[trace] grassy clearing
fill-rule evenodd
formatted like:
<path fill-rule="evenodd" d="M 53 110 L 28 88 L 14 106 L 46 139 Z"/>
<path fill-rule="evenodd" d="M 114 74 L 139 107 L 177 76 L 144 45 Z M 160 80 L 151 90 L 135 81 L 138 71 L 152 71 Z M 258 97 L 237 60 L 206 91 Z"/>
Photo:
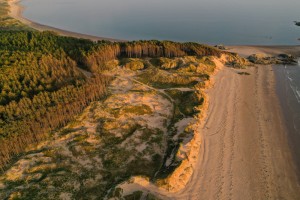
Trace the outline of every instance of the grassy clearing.
<path fill-rule="evenodd" d="M 147 105 L 143 104 L 141 105 L 128 105 L 119 109 L 116 109 L 114 112 L 114 116 L 117 118 L 121 116 L 130 115 L 130 114 L 137 115 L 148 115 L 153 113 L 151 108 Z"/>
<path fill-rule="evenodd" d="M 138 80 L 153 87 L 163 89 L 175 87 L 191 87 L 198 83 L 198 77 L 194 77 L 186 76 L 174 73 L 166 72 L 166 71 L 155 68 L 150 68 L 138 76 Z"/>
<path fill-rule="evenodd" d="M 192 87 L 202 80 L 202 81 L 209 80 L 209 75 L 215 70 L 216 66 L 211 57 L 205 57 L 185 56 L 186 57 L 172 58 L 174 59 L 166 58 L 156 58 L 150 59 L 149 63 L 153 66 L 147 68 L 147 70 L 143 71 L 138 77 L 141 82 L 148 84 L 156 88 L 165 89 L 169 88 L 182 87 Z"/>

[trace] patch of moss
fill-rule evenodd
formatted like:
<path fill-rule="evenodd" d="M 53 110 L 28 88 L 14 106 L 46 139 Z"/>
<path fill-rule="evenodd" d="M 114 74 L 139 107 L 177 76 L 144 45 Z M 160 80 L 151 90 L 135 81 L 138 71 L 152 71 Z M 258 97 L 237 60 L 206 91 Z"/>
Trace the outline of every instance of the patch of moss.
<path fill-rule="evenodd" d="M 136 191 L 131 194 L 124 196 L 124 199 L 127 200 L 140 200 L 143 194 L 143 192 L 141 191 Z"/>

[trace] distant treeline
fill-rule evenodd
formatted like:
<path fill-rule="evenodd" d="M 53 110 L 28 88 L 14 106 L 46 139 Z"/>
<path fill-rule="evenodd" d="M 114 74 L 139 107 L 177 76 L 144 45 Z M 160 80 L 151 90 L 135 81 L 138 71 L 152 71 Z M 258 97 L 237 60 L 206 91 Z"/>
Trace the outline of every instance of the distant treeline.
<path fill-rule="evenodd" d="M 153 58 L 160 57 L 166 57 L 168 58 L 186 56 L 219 56 L 223 53 L 217 49 L 208 46 L 195 43 L 179 43 L 168 41 L 158 41 L 152 40 L 150 41 L 136 41 L 132 42 L 112 43 L 100 43 L 92 48 L 84 54 L 80 61 L 88 70 L 93 71 L 102 67 L 104 62 L 112 59 L 123 58 L 138 58 L 149 57 Z"/>
<path fill-rule="evenodd" d="M 80 113 L 90 102 L 104 98 L 106 94 L 106 87 L 112 78 L 102 75 L 103 63 L 110 60 L 126 57 L 130 58 L 153 57 L 174 57 L 190 55 L 199 56 L 205 56 L 210 55 L 219 56 L 223 53 L 217 49 L 207 46 L 194 43 L 178 43 L 167 41 L 145 41 L 114 43 L 105 41 L 93 42 L 88 40 L 59 36 L 50 32 L 12 31 L 0 31 L 0 169 L 5 167 L 10 162 L 13 157 L 22 153 L 28 145 L 37 143 L 42 140 L 48 137 L 49 132 L 64 126 L 73 119 L 75 115 Z M 85 77 L 78 68 L 82 68 L 94 72 L 92 78 Z"/>

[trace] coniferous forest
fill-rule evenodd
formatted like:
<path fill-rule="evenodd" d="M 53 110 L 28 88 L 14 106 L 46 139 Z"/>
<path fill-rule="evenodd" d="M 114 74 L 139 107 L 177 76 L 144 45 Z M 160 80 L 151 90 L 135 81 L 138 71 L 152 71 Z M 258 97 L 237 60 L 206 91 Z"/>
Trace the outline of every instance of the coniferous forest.
<path fill-rule="evenodd" d="M 34 144 L 48 137 L 51 132 L 67 124 L 91 102 L 105 97 L 106 93 L 106 87 L 113 77 L 102 75 L 101 71 L 108 68 L 103 64 L 107 61 L 120 58 L 163 57 L 174 57 L 190 55 L 197 56 L 206 56 L 210 55 L 221 56 L 221 51 L 207 46 L 194 43 L 178 43 L 166 41 L 143 41 L 115 43 L 106 41 L 93 42 L 89 40 L 59 36 L 51 32 L 13 31 L 0 31 L 0 142 L 1 146 L 0 151 L 0 169 L 4 169 L 14 157 L 20 155 L 28 145 Z M 92 73 L 92 77 L 86 77 L 80 69 L 86 70 Z"/>

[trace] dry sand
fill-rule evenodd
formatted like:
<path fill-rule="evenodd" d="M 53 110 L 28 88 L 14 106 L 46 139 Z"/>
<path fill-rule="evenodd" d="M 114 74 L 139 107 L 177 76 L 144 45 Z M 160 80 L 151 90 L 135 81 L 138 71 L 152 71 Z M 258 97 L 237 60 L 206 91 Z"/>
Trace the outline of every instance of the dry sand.
<path fill-rule="evenodd" d="M 210 99 L 210 106 L 208 112 L 208 118 L 201 132 L 203 139 L 197 166 L 191 179 L 184 190 L 176 194 L 169 196 L 173 199 L 267 199 L 300 199 L 300 188 L 297 181 L 285 133 L 286 129 L 283 123 L 282 116 L 278 100 L 274 92 L 274 77 L 271 67 L 262 66 L 253 68 L 246 70 L 252 75 L 246 76 L 238 75 L 235 70 L 226 68 L 217 74 L 215 87 L 209 91 Z"/>
<path fill-rule="evenodd" d="M 296 176 L 296 171 L 288 144 L 285 126 L 281 109 L 278 98 L 275 92 L 275 77 L 271 66 L 255 66 L 243 71 L 248 71 L 251 75 L 247 76 L 242 76 L 237 74 L 237 70 L 225 68 L 219 72 L 215 78 L 215 86 L 208 91 L 210 102 L 206 121 L 200 132 L 202 136 L 202 148 L 200 149 L 198 163 L 190 180 L 184 189 L 176 194 L 166 195 L 172 199 L 250 199 L 286 199 L 293 200 L 300 199 L 300 186 Z M 236 52 L 243 54 L 244 57 L 254 53 L 265 53 L 273 55 L 280 53 L 290 53 L 295 55 L 300 47 L 246 47 L 244 46 L 231 48 Z"/>
<path fill-rule="evenodd" d="M 252 75 L 246 76 L 237 75 L 236 70 L 225 68 L 218 73 L 215 78 L 215 86 L 208 91 L 210 102 L 206 120 L 200 131 L 202 142 L 198 155 L 198 160 L 191 178 L 184 189 L 176 193 L 169 193 L 161 192 L 163 198 L 178 199 L 255 199 L 300 199 L 300 187 L 296 177 L 295 169 L 287 141 L 286 130 L 278 99 L 275 93 L 275 79 L 271 66 L 258 66 L 245 70 Z M 10 15 L 33 28 L 41 31 L 46 30 L 54 31 L 64 35 L 95 40 L 107 39 L 117 41 L 113 39 L 97 37 L 66 31 L 35 23 L 21 16 L 23 8 L 19 6 L 18 0 L 9 1 L 11 8 Z M 273 55 L 281 53 L 289 53 L 299 56 L 300 46 L 259 47 L 255 46 L 231 46 L 229 51 L 241 53 L 239 55 L 246 56 L 255 53 L 263 53 Z M 148 188 L 158 194 L 159 190 Z"/>
<path fill-rule="evenodd" d="M 10 11 L 9 15 L 14 18 L 18 20 L 24 24 L 30 27 L 39 31 L 52 31 L 57 33 L 60 35 L 64 36 L 68 36 L 78 38 L 89 39 L 93 41 L 104 40 L 108 40 L 113 42 L 117 42 L 124 41 L 126 40 L 121 40 L 109 38 L 95 36 L 68 31 L 49 26 L 34 22 L 26 18 L 22 15 L 24 8 L 24 7 L 20 5 L 20 0 L 8 0 L 9 5 L 10 7 Z"/>
<path fill-rule="evenodd" d="M 199 132 L 202 139 L 201 146 L 198 152 L 198 160 L 194 168 L 194 172 L 184 189 L 174 193 L 169 193 L 151 185 L 145 185 L 141 187 L 152 192 L 163 199 L 179 199 L 186 200 L 190 199 L 201 200 L 229 199 L 244 200 L 259 199 L 263 200 L 268 199 L 280 199 L 295 200 L 300 199 L 300 186 L 296 175 L 296 171 L 289 146 L 288 145 L 287 132 L 278 98 L 275 92 L 275 77 L 272 66 L 255 66 L 245 70 L 236 70 L 225 67 L 214 77 L 215 81 L 213 88 L 207 91 L 209 98 L 209 106 L 205 120 Z M 267 52 L 273 55 L 284 52 L 294 54 L 291 50 L 280 51 L 281 47 L 274 48 L 274 51 L 269 47 L 250 48 L 242 47 L 245 56 L 258 52 Z M 250 72 L 250 76 L 238 75 L 240 71 Z M 290 47 L 295 53 L 298 47 Z M 238 47 L 234 51 L 239 52 Z M 142 189 L 138 185 L 137 188 Z"/>
<path fill-rule="evenodd" d="M 228 46 L 228 51 L 237 53 L 240 55 L 244 57 L 246 57 L 252 54 L 256 54 L 260 53 L 269 55 L 274 56 L 275 56 L 282 53 L 291 54 L 295 56 L 300 57 L 300 45 L 296 46 Z"/>

